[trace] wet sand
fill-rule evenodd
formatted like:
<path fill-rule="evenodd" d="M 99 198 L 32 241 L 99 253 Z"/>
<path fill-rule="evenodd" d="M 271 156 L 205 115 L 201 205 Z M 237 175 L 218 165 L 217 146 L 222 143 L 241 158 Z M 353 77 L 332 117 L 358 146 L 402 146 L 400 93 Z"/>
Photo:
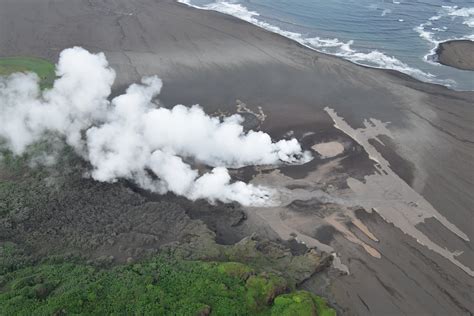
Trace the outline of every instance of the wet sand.
<path fill-rule="evenodd" d="M 447 41 L 439 44 L 436 53 L 438 58 L 438 62 L 442 64 L 464 70 L 474 70 L 474 42 L 469 40 L 453 40 L 451 41 Z"/>
<path fill-rule="evenodd" d="M 96 1 L 0 0 L 0 56 L 39 56 L 56 62 L 60 50 L 77 44 L 95 52 L 103 51 L 118 74 L 116 91 L 145 75 L 157 74 L 165 81 L 160 101 L 166 105 L 199 103 L 209 112 L 235 113 L 242 102 L 253 112 L 266 114 L 260 128 L 279 138 L 291 130 L 308 148 L 321 143 L 337 142 L 345 146 L 342 154 L 323 161 L 321 157 L 304 166 L 287 167 L 275 178 L 258 177 L 254 180 L 277 186 L 275 180 L 285 179 L 279 191 L 286 194 L 285 202 L 275 210 L 248 210 L 248 226 L 259 232 L 258 223 L 264 223 L 269 236 L 290 238 L 291 232 L 316 246 L 322 242 L 316 238 L 324 229 L 333 233 L 323 238 L 324 249 L 333 250 L 351 273 L 342 276 L 337 268 L 329 274 L 329 287 L 318 275 L 304 283 L 305 287 L 329 296 L 343 314 L 357 315 L 422 314 L 468 314 L 474 310 L 474 279 L 465 271 L 474 270 L 474 176 L 474 92 L 454 92 L 444 87 L 420 82 L 400 73 L 368 68 L 312 51 L 292 41 L 226 15 L 193 9 L 169 0 L 162 1 L 140 0 Z M 369 209 L 379 199 L 386 202 L 391 193 L 403 192 L 396 197 L 400 205 L 416 206 L 403 198 L 408 189 L 410 195 L 428 203 L 445 225 L 421 212 L 423 220 L 410 219 L 409 225 L 395 225 L 408 210 L 394 211 L 383 209 L 379 212 Z M 391 191 L 378 192 L 360 185 L 357 181 L 377 186 L 379 170 L 367 151 L 382 146 L 381 154 L 400 185 Z M 416 240 L 420 233 L 436 245 L 450 253 L 466 270 Z M 351 127 L 343 131 L 335 127 L 333 118 L 326 110 L 328 106 Z M 358 140 L 347 131 L 368 130 L 365 140 Z M 377 146 L 370 146 L 369 140 L 377 142 Z M 402 179 L 411 179 L 406 187 Z M 380 131 L 389 141 L 378 135 Z M 388 221 L 386 214 L 394 215 Z"/>

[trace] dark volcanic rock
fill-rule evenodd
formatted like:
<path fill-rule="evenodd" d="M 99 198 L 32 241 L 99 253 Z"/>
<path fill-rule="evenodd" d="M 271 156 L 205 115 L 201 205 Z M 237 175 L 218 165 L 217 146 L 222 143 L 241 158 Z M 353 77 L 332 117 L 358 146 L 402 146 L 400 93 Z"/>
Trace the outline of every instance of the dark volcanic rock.
<path fill-rule="evenodd" d="M 93 259 L 113 256 L 113 261 L 124 262 L 129 258 L 140 258 L 147 254 L 156 253 L 161 246 L 175 242 L 186 241 L 193 237 L 211 233 L 203 222 L 190 218 L 182 205 L 182 199 L 175 197 L 164 197 L 160 199 L 152 199 L 133 190 L 124 182 L 112 184 L 98 182 L 82 176 L 87 166 L 77 158 L 68 157 L 53 169 L 33 170 L 25 169 L 16 180 L 8 182 L 0 191 L 2 211 L 7 214 L 0 217 L 0 240 L 10 241 L 31 248 L 37 255 L 70 252 Z M 200 209 L 214 207 L 208 204 L 201 204 Z"/>
<path fill-rule="evenodd" d="M 453 40 L 451 41 L 447 41 L 439 44 L 436 52 L 438 59 L 439 63 L 449 66 L 464 70 L 474 70 L 474 42 L 469 40 Z"/>
<path fill-rule="evenodd" d="M 15 258 L 23 255 L 22 250 L 27 248 L 32 257 L 38 258 L 55 256 L 69 259 L 79 257 L 104 267 L 117 263 L 129 263 L 154 254 L 161 254 L 193 260 L 237 261 L 250 264 L 260 271 L 273 271 L 286 276 L 294 282 L 299 283 L 325 267 L 332 258 L 325 254 L 319 254 L 303 245 L 273 240 L 264 235 L 248 237 L 252 226 L 244 225 L 248 217 L 238 204 L 210 204 L 204 200 L 192 201 L 171 194 L 158 195 L 139 189 L 125 181 L 114 183 L 102 183 L 83 176 L 89 167 L 73 154 L 66 151 L 61 156 L 61 161 L 54 167 L 32 169 L 24 166 L 25 162 L 18 158 L 12 159 L 19 168 L 13 168 L 11 161 L 0 165 L 0 246 L 7 243 L 18 250 Z M 39 288 L 40 295 L 46 292 Z"/>

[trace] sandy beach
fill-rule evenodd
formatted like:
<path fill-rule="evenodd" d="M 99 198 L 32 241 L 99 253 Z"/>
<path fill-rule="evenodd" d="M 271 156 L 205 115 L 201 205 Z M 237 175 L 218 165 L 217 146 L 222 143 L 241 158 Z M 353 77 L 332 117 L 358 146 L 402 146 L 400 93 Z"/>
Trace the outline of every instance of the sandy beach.
<path fill-rule="evenodd" d="M 303 287 L 328 297 L 342 315 L 470 315 L 474 310 L 474 207 L 474 92 L 456 92 L 445 87 L 421 82 L 401 73 L 359 66 L 339 58 L 319 53 L 290 40 L 229 16 L 215 12 L 197 10 L 171 0 L 68 1 L 64 0 L 0 0 L 0 56 L 37 56 L 56 62 L 61 49 L 79 45 L 93 52 L 104 52 L 117 74 L 115 93 L 146 75 L 157 75 L 165 82 L 159 99 L 164 106 L 200 104 L 207 113 L 235 113 L 241 101 L 254 111 L 261 107 L 266 117 L 260 128 L 279 139 L 291 132 L 309 150 L 318 144 L 332 144 L 313 148 L 314 160 L 304 165 L 256 172 L 252 182 L 278 187 L 283 203 L 278 208 L 246 208 L 246 228 L 273 238 L 290 239 L 290 233 L 310 246 L 334 252 L 349 272 L 347 276 L 335 267 L 328 272 L 306 281 Z"/>

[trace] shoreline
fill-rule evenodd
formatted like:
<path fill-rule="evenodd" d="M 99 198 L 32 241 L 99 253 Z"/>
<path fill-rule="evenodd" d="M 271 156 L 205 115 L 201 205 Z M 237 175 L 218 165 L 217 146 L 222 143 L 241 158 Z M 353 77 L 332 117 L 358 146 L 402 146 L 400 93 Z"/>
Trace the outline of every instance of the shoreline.
<path fill-rule="evenodd" d="M 237 22 L 247 24 L 251 26 L 256 27 L 262 31 L 278 37 L 282 40 L 288 41 L 299 46 L 303 49 L 307 49 L 315 53 L 323 56 L 329 59 L 333 58 L 338 61 L 344 63 L 348 63 L 352 65 L 373 71 L 379 71 L 385 75 L 393 76 L 397 79 L 401 79 L 405 84 L 409 84 L 410 88 L 411 88 L 425 92 L 431 92 L 442 93 L 441 90 L 448 92 L 447 96 L 452 98 L 455 93 L 459 96 L 464 95 L 466 100 L 474 98 L 474 90 L 457 90 L 453 89 L 447 85 L 437 82 L 431 82 L 422 80 L 402 71 L 394 69 L 367 65 L 353 61 L 338 55 L 321 51 L 296 39 L 284 35 L 276 31 L 273 31 L 266 28 L 230 14 L 211 9 L 201 7 L 185 2 L 188 0 L 166 0 L 178 6 L 189 8 L 218 15 L 223 15 L 236 20 Z M 450 41 L 469 41 L 471 40 L 459 39 L 449 40 Z M 425 57 L 431 54 L 429 52 Z M 436 47 L 432 49 L 435 51 Z M 449 92 L 455 92 L 453 94 Z"/>
<path fill-rule="evenodd" d="M 190 0 L 175 0 L 178 5 L 182 5 L 199 10 L 215 12 L 227 15 L 260 28 L 271 33 L 276 34 L 299 44 L 306 48 L 324 55 L 336 57 L 362 67 L 366 67 L 372 69 L 376 69 L 388 71 L 394 71 L 408 76 L 418 81 L 431 84 L 443 86 L 454 91 L 474 91 L 474 87 L 472 90 L 460 89 L 455 89 L 451 86 L 450 79 L 442 80 L 430 79 L 431 73 L 425 73 L 421 70 L 417 68 L 413 68 L 407 65 L 393 56 L 389 56 L 382 52 L 381 54 L 389 58 L 395 58 L 395 60 L 401 64 L 396 67 L 390 68 L 373 65 L 368 65 L 350 58 L 350 55 L 345 56 L 341 54 L 325 52 L 308 43 L 313 39 L 303 37 L 302 34 L 284 30 L 279 27 L 257 19 L 253 16 L 259 16 L 259 12 L 249 11 L 247 8 L 243 7 L 248 14 L 239 14 L 227 12 L 226 11 L 215 8 L 191 4 Z M 439 42 L 430 52 L 423 56 L 424 60 L 429 63 L 436 63 L 435 61 L 431 61 L 429 57 L 435 56 Z M 349 43 L 340 42 L 342 46 L 346 45 Z M 448 40 L 451 41 L 459 40 L 458 39 Z M 461 41 L 464 39 L 459 39 Z"/>
<path fill-rule="evenodd" d="M 326 240 L 352 273 L 346 276 L 330 275 L 332 284 L 328 289 L 341 310 L 364 316 L 368 305 L 372 314 L 395 313 L 435 313 L 441 310 L 447 313 L 458 314 L 473 308 L 469 289 L 470 277 L 446 259 L 431 251 L 375 213 L 357 212 L 344 205 L 354 193 L 347 184 L 350 179 L 362 180 L 375 172 L 373 162 L 364 150 L 354 139 L 338 130 L 324 108 L 331 107 L 355 130 L 366 129 L 366 122 L 379 121 L 390 133 L 381 128 L 375 131 L 390 134 L 390 142 L 375 134 L 366 136 L 384 144 L 383 158 L 398 171 L 406 165 L 412 166 L 410 187 L 430 203 L 441 214 L 473 240 L 474 230 L 466 219 L 472 218 L 473 186 L 469 178 L 474 154 L 474 125 L 473 92 L 458 92 L 445 87 L 419 81 L 402 73 L 358 65 L 338 57 L 311 50 L 292 40 L 220 12 L 197 10 L 171 0 L 161 1 L 139 0 L 135 3 L 123 0 L 112 3 L 57 2 L 52 11 L 48 0 L 0 3 L 0 30 L 10 30 L 0 35 L 0 55 L 34 54 L 55 61 L 60 50 L 77 44 L 94 51 L 104 51 L 117 73 L 116 91 L 144 76 L 157 74 L 165 81 L 160 100 L 166 106 L 201 104 L 207 113 L 235 113 L 239 99 L 253 110 L 260 106 L 267 117 L 261 128 L 277 139 L 291 130 L 297 139 L 304 139 L 308 148 L 319 143 L 337 141 L 344 145 L 344 153 L 333 158 L 318 159 L 306 165 L 277 169 L 274 174 L 262 174 L 261 182 L 284 178 L 291 190 L 289 200 L 295 200 L 278 211 L 285 216 L 276 218 L 285 224 L 283 232 L 291 231 L 298 235 L 316 238 L 328 223 L 320 217 L 326 212 L 335 212 L 329 222 L 336 218 L 347 230 Z M 419 224 L 424 234 L 444 247 L 465 252 L 458 259 L 467 265 L 473 257 L 472 243 L 463 241 L 441 226 L 428 220 Z M 265 217 L 275 215 L 248 211 L 248 218 L 241 224 L 274 238 L 277 234 L 265 222 Z M 379 241 L 374 241 L 350 224 L 355 215 Z M 370 246 L 382 254 L 380 259 L 367 254 L 359 244 L 349 241 L 344 235 Z M 321 291 L 316 275 L 314 280 L 305 284 L 316 292 Z M 308 195 L 304 188 L 309 188 L 321 196 Z M 60 24 L 62 28 L 61 36 L 53 32 Z M 414 201 L 399 200 L 402 206 Z"/>

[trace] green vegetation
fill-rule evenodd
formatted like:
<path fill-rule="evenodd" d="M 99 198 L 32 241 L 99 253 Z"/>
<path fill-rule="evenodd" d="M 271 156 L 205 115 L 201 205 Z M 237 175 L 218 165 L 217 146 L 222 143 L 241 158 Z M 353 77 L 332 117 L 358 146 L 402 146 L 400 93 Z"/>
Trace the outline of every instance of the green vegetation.
<path fill-rule="evenodd" d="M 4 75 L 8 75 L 12 73 L 19 72 L 33 72 L 37 74 L 41 80 L 40 85 L 42 89 L 52 86 L 55 78 L 54 65 L 48 61 L 42 59 L 29 57 L 8 57 L 4 58 L 0 58 L 0 76 Z"/>
<path fill-rule="evenodd" d="M 85 264 L 45 262 L 34 266 L 23 267 L 0 276 L 0 313 L 6 315 L 44 315 L 77 314 L 102 315 L 108 314 L 201 315 L 318 315 L 326 316 L 335 315 L 334 311 L 326 306 L 323 300 L 305 291 L 292 292 L 288 294 L 281 294 L 288 289 L 285 280 L 273 274 L 264 273 L 256 275 L 251 268 L 243 264 L 177 260 L 160 257 L 138 264 L 121 265 L 108 269 L 103 269 Z M 8 252 L 12 252 L 11 246 L 7 246 Z"/>
<path fill-rule="evenodd" d="M 268 304 L 271 304 L 276 296 L 283 293 L 287 290 L 287 284 L 286 280 L 282 278 L 272 274 L 263 273 L 259 275 L 249 277 L 246 283 L 247 290 L 246 297 L 246 303 L 250 308 L 253 311 L 263 312 Z"/>
<path fill-rule="evenodd" d="M 327 303 L 325 299 L 321 297 L 313 295 L 313 298 L 316 304 L 316 308 L 319 316 L 334 316 L 336 315 L 336 311 L 333 309 L 328 307 Z"/>
<path fill-rule="evenodd" d="M 220 273 L 224 273 L 232 277 L 236 277 L 237 278 L 245 281 L 246 280 L 252 275 L 256 272 L 248 266 L 244 264 L 236 262 L 225 262 L 220 264 L 219 263 L 218 270 Z"/>
<path fill-rule="evenodd" d="M 335 310 L 328 308 L 326 302 L 320 297 L 315 296 L 308 292 L 304 291 L 299 291 L 278 296 L 275 300 L 271 311 L 272 315 L 287 316 L 299 315 L 300 316 L 309 316 L 313 315 L 326 316 L 335 316 L 336 314 Z"/>
<path fill-rule="evenodd" d="M 25 254 L 23 250 L 19 248 L 13 243 L 9 242 L 4 242 L 6 243 L 0 244 L 0 289 L 1 291 L 2 280 L 2 276 L 9 272 L 11 272 L 21 268 L 29 264 L 30 264 L 30 258 Z"/>

